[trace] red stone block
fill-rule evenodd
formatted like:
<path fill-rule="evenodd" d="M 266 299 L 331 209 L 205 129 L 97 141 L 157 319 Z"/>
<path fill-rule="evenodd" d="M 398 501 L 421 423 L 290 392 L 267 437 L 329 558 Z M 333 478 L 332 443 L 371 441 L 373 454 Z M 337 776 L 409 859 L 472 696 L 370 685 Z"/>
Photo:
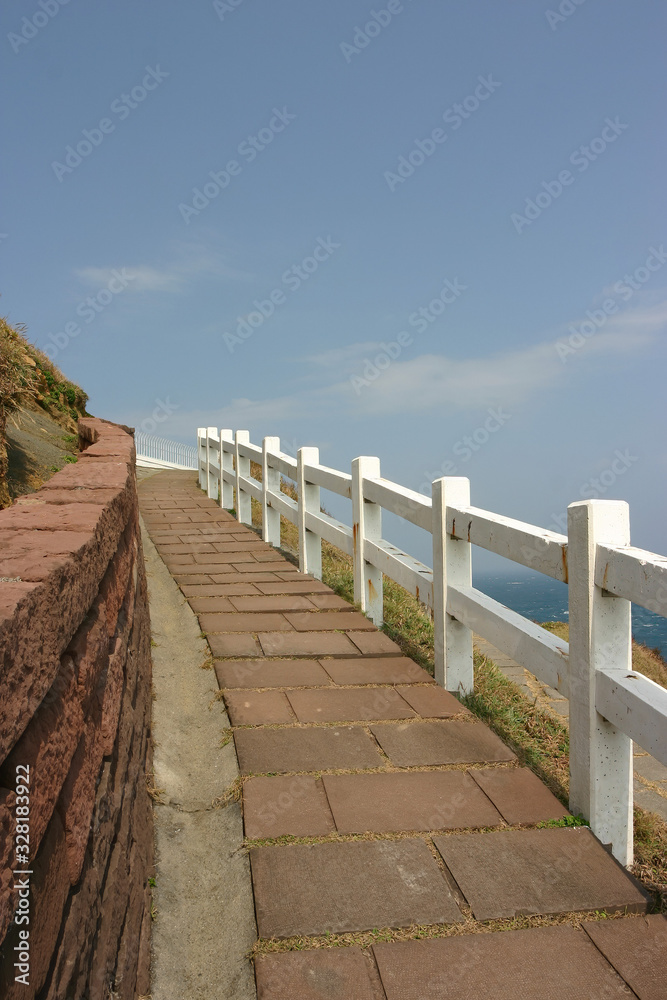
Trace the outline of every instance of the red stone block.
<path fill-rule="evenodd" d="M 14 878 L 12 871 L 14 866 L 15 800 L 15 794 L 12 790 L 1 788 L 0 793 L 0 942 L 3 940 L 13 916 L 14 906 L 14 894 L 13 890 Z"/>
<path fill-rule="evenodd" d="M 30 831 L 31 857 L 34 857 L 51 817 L 84 727 L 84 720 L 79 696 L 76 672 L 71 659 L 65 656 L 55 681 L 20 739 L 2 766 L 2 779 L 8 785 L 15 784 L 16 765 L 27 765 L 30 769 Z"/>
<path fill-rule="evenodd" d="M 99 737 L 99 720 L 91 720 L 79 743 L 63 788 L 56 807 L 65 828 L 69 876 L 72 884 L 76 884 L 80 877 L 85 853 L 91 829 L 91 823 L 95 802 L 96 784 L 102 761 L 102 746 Z"/>

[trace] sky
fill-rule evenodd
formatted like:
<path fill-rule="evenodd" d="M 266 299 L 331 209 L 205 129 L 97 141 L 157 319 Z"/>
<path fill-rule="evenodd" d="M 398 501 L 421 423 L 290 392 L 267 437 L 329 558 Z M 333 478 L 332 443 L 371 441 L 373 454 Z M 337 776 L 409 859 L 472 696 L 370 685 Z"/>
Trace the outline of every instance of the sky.
<path fill-rule="evenodd" d="M 193 444 L 198 425 L 250 430 L 252 442 L 279 435 L 285 451 L 318 445 L 322 463 L 344 470 L 357 454 L 379 455 L 384 476 L 425 493 L 440 475 L 469 476 L 473 505 L 561 531 L 568 503 L 593 496 L 630 502 L 633 544 L 667 552 L 663 494 L 667 461 L 663 399 L 667 294 L 664 115 L 666 7 L 658 0 L 563 0 L 551 3 L 319 0 L 190 0 L 67 0 L 17 0 L 1 8 L 3 201 L 0 209 L 1 311 L 88 392 L 90 413 Z M 388 520 L 391 540 L 407 546 L 411 531 Z M 410 550 L 424 559 L 423 540 Z"/>

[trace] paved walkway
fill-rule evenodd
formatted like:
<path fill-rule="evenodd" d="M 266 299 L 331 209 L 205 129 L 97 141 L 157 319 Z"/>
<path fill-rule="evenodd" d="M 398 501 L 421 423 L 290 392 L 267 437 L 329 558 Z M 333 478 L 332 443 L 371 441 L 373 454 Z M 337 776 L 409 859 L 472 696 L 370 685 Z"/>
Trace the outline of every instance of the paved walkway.
<path fill-rule="evenodd" d="M 529 770 L 519 767 L 511 751 L 380 632 L 320 582 L 298 573 L 294 566 L 200 492 L 193 473 L 159 473 L 140 484 L 141 513 L 159 553 L 197 615 L 208 640 L 229 717 L 241 775 L 245 838 L 251 865 L 258 938 L 255 969 L 259 1000 L 434 1000 L 441 997 L 558 998 L 568 994 L 596 997 L 623 996 L 654 1000 L 664 995 L 667 920 L 646 915 L 646 896 L 586 828 L 535 828 L 539 821 L 563 817 L 565 809 Z M 601 910 L 627 915 L 615 920 L 597 919 Z M 525 929 L 511 929 L 513 919 L 528 916 Z"/>
<path fill-rule="evenodd" d="M 530 699 L 536 699 L 538 706 L 551 712 L 567 727 L 569 723 L 569 701 L 559 692 L 547 685 L 484 639 L 474 635 L 474 644 L 476 649 L 491 660 L 507 678 L 517 685 Z M 634 766 L 634 800 L 637 805 L 657 814 L 667 822 L 667 767 L 650 755 L 637 744 L 634 744 L 633 758 Z"/>

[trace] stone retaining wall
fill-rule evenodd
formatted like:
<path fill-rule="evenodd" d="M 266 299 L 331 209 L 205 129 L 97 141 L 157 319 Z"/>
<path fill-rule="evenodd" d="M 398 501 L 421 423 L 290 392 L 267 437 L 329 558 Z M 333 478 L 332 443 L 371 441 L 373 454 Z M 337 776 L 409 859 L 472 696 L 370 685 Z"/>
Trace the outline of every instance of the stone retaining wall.
<path fill-rule="evenodd" d="M 133 439 L 129 430 L 94 418 L 79 421 L 81 454 L 77 463 L 65 467 L 38 491 L 0 512 L 0 937 L 0 997 L 47 1000 L 127 998 L 149 993 L 151 897 L 148 879 L 153 869 L 152 809 L 146 781 L 151 772 L 151 678 L 150 631 L 145 574 L 139 529 Z M 29 767 L 29 815 L 19 816 L 15 784 Z M 29 875 L 14 874 L 25 867 L 17 823 L 29 825 Z M 29 958 L 28 986 L 15 981 L 20 946 L 25 957 L 26 929 Z M 29 880 L 30 893 L 21 892 L 20 883 Z"/>

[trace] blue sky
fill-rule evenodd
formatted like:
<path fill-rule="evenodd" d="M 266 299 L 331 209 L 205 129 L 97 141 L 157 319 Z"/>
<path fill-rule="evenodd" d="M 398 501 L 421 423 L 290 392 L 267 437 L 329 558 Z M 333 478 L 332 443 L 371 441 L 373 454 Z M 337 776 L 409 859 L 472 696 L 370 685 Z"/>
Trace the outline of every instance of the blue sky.
<path fill-rule="evenodd" d="M 199 2 L 19 0 L 2 8 L 3 88 L 2 311 L 88 391 L 92 413 L 141 427 L 158 407 L 160 435 L 192 442 L 198 424 L 249 428 L 252 440 L 280 434 L 286 449 L 319 444 L 324 463 L 344 469 L 357 454 L 378 454 L 385 475 L 417 490 L 442 473 L 470 476 L 474 504 L 549 527 L 585 494 L 630 501 L 634 544 L 665 552 L 664 332 L 667 321 L 667 270 L 664 181 L 664 3 L 623 0 L 513 4 L 479 0 L 458 4 L 417 0 L 372 4 L 340 0 Z"/>

